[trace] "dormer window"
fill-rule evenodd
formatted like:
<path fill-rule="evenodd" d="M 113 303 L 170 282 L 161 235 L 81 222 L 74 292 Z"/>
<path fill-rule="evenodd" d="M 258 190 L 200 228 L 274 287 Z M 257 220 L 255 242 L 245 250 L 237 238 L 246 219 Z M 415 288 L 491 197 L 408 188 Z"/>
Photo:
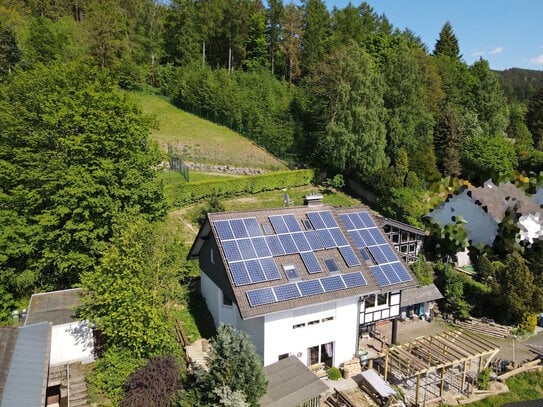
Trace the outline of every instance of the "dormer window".
<path fill-rule="evenodd" d="M 283 268 L 287 278 L 290 282 L 290 280 L 295 280 L 300 278 L 300 275 L 295 265 L 289 264 L 291 265 L 284 265 Z"/>

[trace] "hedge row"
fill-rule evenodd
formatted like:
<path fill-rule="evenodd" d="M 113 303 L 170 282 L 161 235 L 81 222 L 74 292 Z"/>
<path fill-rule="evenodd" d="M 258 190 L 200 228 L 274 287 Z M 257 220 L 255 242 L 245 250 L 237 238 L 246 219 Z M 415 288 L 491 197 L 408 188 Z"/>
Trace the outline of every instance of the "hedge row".
<path fill-rule="evenodd" d="M 229 197 L 244 194 L 248 194 L 279 189 L 307 185 L 313 181 L 315 175 L 314 170 L 310 169 L 275 172 L 269 174 L 250 176 L 233 179 L 226 179 L 223 181 L 204 181 L 200 182 L 183 184 L 175 194 L 175 206 L 181 206 L 207 199 L 213 196 L 224 197 Z"/>

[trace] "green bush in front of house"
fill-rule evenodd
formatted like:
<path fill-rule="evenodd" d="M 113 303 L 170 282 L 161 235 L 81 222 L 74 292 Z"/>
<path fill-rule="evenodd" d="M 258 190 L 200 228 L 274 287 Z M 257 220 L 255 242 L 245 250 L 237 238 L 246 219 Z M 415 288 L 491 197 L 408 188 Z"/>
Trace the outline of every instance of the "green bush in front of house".
<path fill-rule="evenodd" d="M 307 185 L 313 181 L 315 174 L 313 169 L 304 169 L 300 170 L 275 172 L 267 174 L 243 177 L 233 179 L 227 179 L 223 181 L 207 181 L 183 184 L 175 194 L 175 205 L 180 206 L 189 204 L 213 197 L 229 197 L 244 194 L 248 194 Z"/>
<path fill-rule="evenodd" d="M 341 374 L 340 370 L 336 367 L 332 367 L 328 369 L 328 379 L 333 380 L 337 380 L 341 379 Z"/>

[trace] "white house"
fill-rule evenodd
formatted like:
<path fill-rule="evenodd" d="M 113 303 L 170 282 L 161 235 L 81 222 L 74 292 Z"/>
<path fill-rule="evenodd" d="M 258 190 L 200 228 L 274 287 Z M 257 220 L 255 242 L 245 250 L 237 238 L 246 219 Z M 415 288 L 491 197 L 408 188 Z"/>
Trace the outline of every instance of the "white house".
<path fill-rule="evenodd" d="M 330 366 L 337 366 L 357 355 L 359 335 L 373 331 L 376 322 L 393 319 L 400 316 L 401 291 L 419 284 L 378 227 L 367 208 L 336 208 L 320 203 L 320 196 L 306 198 L 306 205 L 268 210 L 208 214 L 189 253 L 189 258 L 198 258 L 201 270 L 201 291 L 216 325 L 229 324 L 248 333 L 251 337 L 266 366 L 293 355 L 308 366 L 320 363 Z"/>
<path fill-rule="evenodd" d="M 492 246 L 499 231 L 499 227 L 508 212 L 512 217 L 513 224 L 519 228 L 518 241 L 532 242 L 543 235 L 543 222 L 540 215 L 541 211 L 538 199 L 543 193 L 538 193 L 531 198 L 509 181 L 495 186 L 490 179 L 482 187 L 466 189 L 457 195 L 450 196 L 446 202 L 433 209 L 426 217 L 442 227 L 448 224 L 454 224 L 460 215 L 463 219 L 469 242 L 474 246 L 480 245 Z"/>

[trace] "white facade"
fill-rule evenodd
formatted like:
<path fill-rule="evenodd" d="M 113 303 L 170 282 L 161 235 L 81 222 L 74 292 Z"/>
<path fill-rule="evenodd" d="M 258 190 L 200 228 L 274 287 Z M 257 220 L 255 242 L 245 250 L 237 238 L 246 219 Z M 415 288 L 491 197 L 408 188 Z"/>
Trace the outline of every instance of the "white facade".
<path fill-rule="evenodd" d="M 229 324 L 248 333 L 256 347 L 259 354 L 263 359 L 264 366 L 277 362 L 280 357 L 296 356 L 307 366 L 317 363 L 326 362 L 332 365 L 337 366 L 353 357 L 356 353 L 358 333 L 359 313 L 358 297 L 341 299 L 337 301 L 284 311 L 246 320 L 242 320 L 235 304 L 229 305 L 224 305 L 220 288 L 214 284 L 208 276 L 201 273 L 201 290 L 216 326 L 223 324 Z"/>
<path fill-rule="evenodd" d="M 429 215 L 434 223 L 438 224 L 442 227 L 448 224 L 454 224 L 459 216 L 466 222 L 464 226 L 469 240 L 472 245 L 481 244 L 491 246 L 498 232 L 498 223 L 493 219 L 491 215 L 483 210 L 481 206 L 477 205 L 469 195 L 466 189 L 461 194 L 451 197 L 448 202 L 434 209 Z"/>

